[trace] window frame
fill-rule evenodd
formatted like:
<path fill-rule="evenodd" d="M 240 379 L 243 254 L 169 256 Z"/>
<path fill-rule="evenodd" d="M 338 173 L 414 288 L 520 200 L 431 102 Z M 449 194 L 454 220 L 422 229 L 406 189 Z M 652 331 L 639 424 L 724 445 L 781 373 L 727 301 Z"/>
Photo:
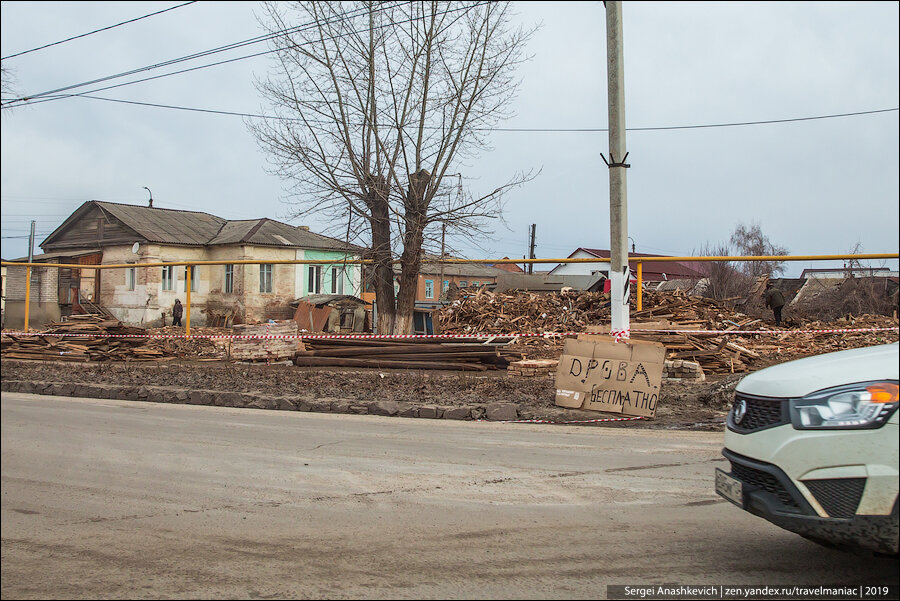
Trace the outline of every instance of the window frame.
<path fill-rule="evenodd" d="M 259 290 L 260 294 L 270 294 L 273 292 L 274 284 L 274 273 L 273 264 L 266 264 L 264 263 L 259 265 Z"/>
<path fill-rule="evenodd" d="M 321 294 L 322 274 L 321 265 L 308 265 L 307 282 L 307 294 Z"/>
<path fill-rule="evenodd" d="M 136 267 L 130 267 L 125 270 L 125 286 L 127 291 L 132 291 L 136 290 Z"/>
<path fill-rule="evenodd" d="M 332 294 L 337 294 L 344 295 L 344 278 L 343 276 L 344 268 L 340 267 L 332 267 L 331 272 L 331 276 L 332 280 L 331 289 Z"/>
<path fill-rule="evenodd" d="M 223 289 L 224 293 L 228 294 L 232 294 L 234 289 L 234 264 L 227 264 L 223 267 L 225 268 Z"/>
<path fill-rule="evenodd" d="M 424 280 L 425 286 L 425 299 L 434 299 L 434 280 L 428 279 Z"/>
<path fill-rule="evenodd" d="M 176 284 L 174 268 L 174 265 L 164 265 L 162 268 L 162 277 L 161 281 L 162 291 L 167 292 L 174 292 Z"/>

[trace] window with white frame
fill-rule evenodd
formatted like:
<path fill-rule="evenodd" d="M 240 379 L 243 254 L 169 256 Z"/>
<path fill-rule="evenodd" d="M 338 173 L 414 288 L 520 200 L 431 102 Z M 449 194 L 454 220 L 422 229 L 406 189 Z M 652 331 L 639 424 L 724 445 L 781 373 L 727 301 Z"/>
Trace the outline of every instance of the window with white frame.
<path fill-rule="evenodd" d="M 136 268 L 132 267 L 133 268 L 127 268 L 125 272 L 126 284 L 126 290 L 130 291 L 134 291 L 136 287 Z"/>
<path fill-rule="evenodd" d="M 310 265 L 308 269 L 308 273 L 307 292 L 310 294 L 317 294 L 321 293 L 321 282 L 322 274 L 321 265 Z"/>
<path fill-rule="evenodd" d="M 434 280 L 425 280 L 425 299 L 434 299 Z"/>
<path fill-rule="evenodd" d="M 234 266 L 230 264 L 225 265 L 224 293 L 233 293 L 234 283 Z"/>
<path fill-rule="evenodd" d="M 186 293 L 187 289 L 188 270 L 190 270 L 191 292 L 197 292 L 196 273 L 195 266 L 186 266 L 184 273 L 184 290 Z"/>
<path fill-rule="evenodd" d="M 343 268 L 333 267 L 331 271 L 331 290 L 332 294 L 343 294 L 344 292 Z"/>
<path fill-rule="evenodd" d="M 174 286 L 175 280 L 174 273 L 174 266 L 168 265 L 162 267 L 162 291 L 174 291 Z"/>
<path fill-rule="evenodd" d="M 260 264 L 260 285 L 259 289 L 260 293 L 271 293 L 273 289 L 273 264 Z"/>

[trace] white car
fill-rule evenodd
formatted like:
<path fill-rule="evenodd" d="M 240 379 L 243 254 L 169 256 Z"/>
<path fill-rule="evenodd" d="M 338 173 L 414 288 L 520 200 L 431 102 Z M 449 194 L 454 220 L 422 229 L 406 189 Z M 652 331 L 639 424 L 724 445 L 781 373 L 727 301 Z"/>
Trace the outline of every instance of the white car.
<path fill-rule="evenodd" d="M 804 537 L 829 546 L 867 550 L 892 555 L 898 555 L 898 399 L 899 344 L 895 343 L 804 358 L 764 369 L 745 377 L 736 388 L 734 403 L 728 415 L 723 454 L 731 463 L 730 472 L 716 469 L 716 492 L 745 510 Z"/>

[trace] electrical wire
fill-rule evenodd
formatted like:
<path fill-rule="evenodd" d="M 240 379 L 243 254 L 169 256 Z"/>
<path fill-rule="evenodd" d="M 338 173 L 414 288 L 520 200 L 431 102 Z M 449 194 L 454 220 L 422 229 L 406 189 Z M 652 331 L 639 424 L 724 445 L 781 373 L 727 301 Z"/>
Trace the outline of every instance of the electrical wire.
<path fill-rule="evenodd" d="M 3 103 L 5 108 L 15 103 L 26 102 L 37 104 L 32 100 L 56 94 L 61 92 L 143 72 L 164 67 L 218 53 L 270 40 L 279 36 L 297 33 L 325 25 L 329 25 L 349 20 L 367 12 L 369 8 L 363 7 L 318 24 L 314 23 L 307 23 L 211 49 L 134 69 L 124 72 L 62 87 L 52 90 L 7 100 Z M 167 74 L 117 85 L 112 88 L 130 84 L 209 67 L 254 57 L 277 51 L 275 49 L 262 52 Z M 401 5 L 402 1 L 390 5 L 386 4 L 372 11 L 373 13 L 386 11 Z M 457 8 L 435 14 L 446 14 L 466 9 L 467 7 Z M 487 2 L 479 2 L 473 6 L 478 6 Z M 53 99 L 64 98 L 69 96 L 61 96 Z"/>
<path fill-rule="evenodd" d="M 0 60 L 5 60 L 16 57 L 64 43 L 105 31 L 127 24 L 131 23 L 153 16 L 157 15 L 195 3 L 198 0 L 191 0 L 191 1 L 139 17 L 89 32 L 71 37 L 66 39 L 51 43 L 35 48 L 0 58 Z"/>
<path fill-rule="evenodd" d="M 900 107 L 851 112 L 806 117 L 708 124 L 644 127 L 627 127 L 626 131 L 657 131 L 728 127 L 773 124 L 819 120 L 876 114 L 900 111 Z M 74 93 L 73 97 L 99 100 L 118 103 L 203 113 L 252 118 L 305 122 L 310 122 L 309 119 L 273 116 L 258 114 L 180 106 L 118 99 Z M 607 132 L 609 128 L 472 128 L 476 131 L 485 131 L 539 133 L 598 133 Z M 437 127 L 426 127 L 426 129 L 440 129 Z"/>

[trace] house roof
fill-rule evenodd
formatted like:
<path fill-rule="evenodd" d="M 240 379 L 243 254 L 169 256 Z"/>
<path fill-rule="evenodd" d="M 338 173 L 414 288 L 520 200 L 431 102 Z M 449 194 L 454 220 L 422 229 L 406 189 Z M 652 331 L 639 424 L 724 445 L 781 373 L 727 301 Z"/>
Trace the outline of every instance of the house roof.
<path fill-rule="evenodd" d="M 204 212 L 180 210 L 131 205 L 92 200 L 85 203 L 74 212 L 52 233 L 45 239 L 41 246 L 50 242 L 68 226 L 94 207 L 118 220 L 148 242 L 177 245 L 203 246 L 231 244 L 248 244 L 264 246 L 286 246 L 318 249 L 360 251 L 360 247 L 332 238 L 311 232 L 307 228 L 294 226 L 266 218 L 247 220 L 229 220 Z"/>
<path fill-rule="evenodd" d="M 698 261 L 657 261 L 643 261 L 642 272 L 645 280 L 650 275 L 658 275 L 665 274 L 668 279 L 687 278 L 700 278 L 705 277 L 702 263 Z M 573 252 L 570 257 L 580 250 L 599 258 L 608 260 L 611 254 L 610 250 L 584 248 L 582 247 Z M 665 257 L 665 255 L 638 253 L 629 253 L 629 257 Z"/>
<path fill-rule="evenodd" d="M 513 263 L 503 263 L 491 265 L 494 267 L 501 270 L 513 273 L 525 273 L 525 270 L 517 264 Z M 502 259 L 506 260 L 510 258 L 506 256 Z"/>
<path fill-rule="evenodd" d="M 206 245 L 217 233 L 228 220 L 206 213 L 201 212 L 156 208 L 121 204 L 102 201 L 89 201 L 94 205 L 122 222 L 150 242 L 177 244 Z"/>
<path fill-rule="evenodd" d="M 45 262 L 56 259 L 63 258 L 76 258 L 102 252 L 98 247 L 97 249 L 90 249 L 75 251 L 65 251 L 36 254 L 32 256 L 32 262 Z M 26 256 L 16 259 L 12 259 L 11 262 L 28 262 L 28 257 Z"/>
<path fill-rule="evenodd" d="M 452 263 L 443 265 L 443 272 L 445 277 L 450 276 L 475 278 L 482 277 L 496 277 L 507 272 L 496 267 L 490 265 L 474 263 Z M 430 261 L 422 264 L 420 270 L 420 275 L 434 275 L 439 276 L 441 273 L 441 263 L 429 262 L 441 260 L 438 255 L 426 254 L 426 260 Z M 459 259 L 459 257 L 453 257 L 446 255 L 447 259 Z"/>
<path fill-rule="evenodd" d="M 247 244 L 271 246 L 291 246 L 335 250 L 349 250 L 360 251 L 364 249 L 351 244 L 312 232 L 305 228 L 294 226 L 266 218 L 261 219 L 228 221 L 208 244 Z"/>

